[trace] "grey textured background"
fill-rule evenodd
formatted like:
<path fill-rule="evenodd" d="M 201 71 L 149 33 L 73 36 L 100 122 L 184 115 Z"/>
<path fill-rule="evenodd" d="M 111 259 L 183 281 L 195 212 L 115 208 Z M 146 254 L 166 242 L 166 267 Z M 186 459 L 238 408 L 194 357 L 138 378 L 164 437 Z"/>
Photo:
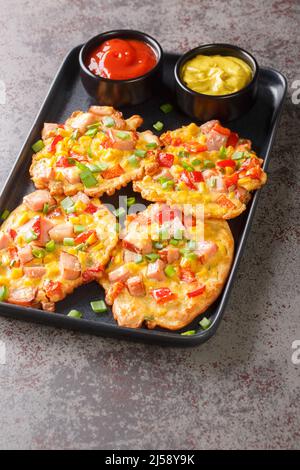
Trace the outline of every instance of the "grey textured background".
<path fill-rule="evenodd" d="M 253 228 L 225 316 L 217 335 L 203 346 L 192 350 L 164 348 L 95 337 L 0 318 L 0 339 L 7 344 L 7 365 L 0 365 L 0 448 L 91 448 L 211 449 L 215 448 L 300 448 L 299 388 L 300 368 L 291 364 L 292 342 L 300 337 L 299 314 L 299 128 L 300 107 L 291 102 L 291 83 L 300 77 L 299 61 L 300 43 L 299 39 L 300 9 L 298 0 L 206 1 L 151 1 L 41 0 L 0 0 L 0 80 L 5 82 L 7 93 L 6 105 L 0 105 L 0 179 L 3 184 L 59 65 L 68 50 L 98 32 L 120 27 L 137 28 L 155 36 L 165 49 L 182 52 L 201 43 L 221 41 L 235 43 L 253 52 L 261 64 L 273 66 L 285 74 L 289 82 L 289 91 L 269 170 L 269 182 L 262 192 Z"/>

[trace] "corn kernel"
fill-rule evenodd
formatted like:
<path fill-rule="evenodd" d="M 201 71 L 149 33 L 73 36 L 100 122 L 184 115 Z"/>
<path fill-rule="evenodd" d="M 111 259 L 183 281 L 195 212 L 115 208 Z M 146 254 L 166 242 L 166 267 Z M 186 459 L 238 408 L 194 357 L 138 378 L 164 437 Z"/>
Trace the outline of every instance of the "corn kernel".
<path fill-rule="evenodd" d="M 22 277 L 23 273 L 23 269 L 21 268 L 12 268 L 11 271 L 11 278 L 13 279 L 17 279 L 21 277 Z"/>

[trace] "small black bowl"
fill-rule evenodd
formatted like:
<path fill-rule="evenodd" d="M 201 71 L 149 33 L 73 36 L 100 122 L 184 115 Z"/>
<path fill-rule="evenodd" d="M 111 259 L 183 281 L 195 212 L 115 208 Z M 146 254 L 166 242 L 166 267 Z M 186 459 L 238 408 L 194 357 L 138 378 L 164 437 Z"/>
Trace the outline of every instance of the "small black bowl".
<path fill-rule="evenodd" d="M 162 60 L 163 52 L 161 47 L 157 41 L 148 35 L 139 31 L 129 30 L 115 30 L 102 33 L 90 39 L 82 48 L 79 55 L 80 70 L 80 74 L 83 85 L 89 95 L 96 99 L 100 104 L 113 106 L 134 105 L 142 102 L 150 98 L 159 80 L 162 69 Z M 100 77 L 95 75 L 88 69 L 87 62 L 90 53 L 98 46 L 107 40 L 112 38 L 133 39 L 145 42 L 152 47 L 157 57 L 157 62 L 153 69 L 141 76 L 136 78 L 123 80 L 116 80 Z"/>
<path fill-rule="evenodd" d="M 256 98 L 258 86 L 258 74 L 259 68 L 257 62 L 253 56 L 246 51 L 236 46 L 228 44 L 208 44 L 194 48 L 179 58 L 176 64 L 175 68 L 176 90 L 177 102 L 182 111 L 193 118 L 203 121 L 207 121 L 211 119 L 219 119 L 223 121 L 229 121 L 235 119 L 248 111 L 254 103 Z M 204 55 L 214 55 L 233 56 L 242 59 L 249 65 L 253 72 L 253 76 L 251 82 L 245 87 L 239 91 L 231 94 L 217 96 L 204 94 L 193 91 L 185 85 L 181 77 L 181 71 L 184 64 L 190 59 L 199 54 Z"/>

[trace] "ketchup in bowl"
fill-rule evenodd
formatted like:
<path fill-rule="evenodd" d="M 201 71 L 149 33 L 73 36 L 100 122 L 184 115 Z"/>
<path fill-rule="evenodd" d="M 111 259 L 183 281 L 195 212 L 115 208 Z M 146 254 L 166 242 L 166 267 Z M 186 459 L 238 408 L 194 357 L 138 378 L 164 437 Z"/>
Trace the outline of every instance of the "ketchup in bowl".
<path fill-rule="evenodd" d="M 101 44 L 90 53 L 87 64 L 88 68 L 94 75 L 113 80 L 126 80 L 139 77 L 145 74 L 155 67 L 157 63 L 157 57 L 152 47 L 145 42 L 140 40 L 130 39 L 122 39 L 114 38 L 106 41 Z"/>

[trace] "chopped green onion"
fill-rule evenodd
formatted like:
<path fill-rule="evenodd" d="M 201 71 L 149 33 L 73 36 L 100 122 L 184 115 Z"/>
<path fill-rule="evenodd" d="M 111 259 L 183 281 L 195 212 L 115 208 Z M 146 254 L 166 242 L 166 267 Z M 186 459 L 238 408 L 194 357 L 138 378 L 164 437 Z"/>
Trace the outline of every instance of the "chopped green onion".
<path fill-rule="evenodd" d="M 213 168 L 215 167 L 215 163 L 209 160 L 204 160 L 204 163 L 203 164 L 205 169 Z"/>
<path fill-rule="evenodd" d="M 129 140 L 130 138 L 130 134 L 128 132 L 120 131 L 116 133 L 116 135 L 119 139 L 124 140 Z"/>
<path fill-rule="evenodd" d="M 53 252 L 55 250 L 56 246 L 55 242 L 53 241 L 55 240 L 50 240 L 50 241 L 46 243 L 45 248 L 47 252 Z"/>
<path fill-rule="evenodd" d="M 155 253 L 151 253 L 144 256 L 148 259 L 148 260 L 152 262 L 153 261 L 155 261 L 161 257 L 157 254 Z"/>
<path fill-rule="evenodd" d="M 234 160 L 238 160 L 244 157 L 244 152 L 237 151 L 235 152 L 234 153 L 231 158 Z"/>
<path fill-rule="evenodd" d="M 1 219 L 4 220 L 6 220 L 9 215 L 10 215 L 10 211 L 7 209 L 6 209 L 2 212 L 1 217 Z"/>
<path fill-rule="evenodd" d="M 148 143 L 146 144 L 146 148 L 151 149 L 156 149 L 158 145 L 157 144 L 156 142 L 150 142 L 152 143 Z"/>
<path fill-rule="evenodd" d="M 79 134 L 80 134 L 78 129 L 74 130 L 74 131 L 71 136 L 70 139 L 74 141 L 75 139 L 76 141 L 79 136 Z"/>
<path fill-rule="evenodd" d="M 173 246 L 177 246 L 179 244 L 179 240 L 173 239 L 171 239 L 169 243 L 173 245 Z"/>
<path fill-rule="evenodd" d="M 169 228 L 167 227 L 162 226 L 159 230 L 158 233 L 160 239 L 165 240 L 169 239 L 170 237 L 169 232 Z"/>
<path fill-rule="evenodd" d="M 127 207 L 131 207 L 134 203 L 135 205 L 136 199 L 135 197 L 130 197 L 128 198 L 127 199 Z"/>
<path fill-rule="evenodd" d="M 170 178 L 166 177 L 160 177 L 159 180 L 160 184 L 164 184 L 166 182 L 170 181 Z"/>
<path fill-rule="evenodd" d="M 68 157 L 67 159 L 69 164 L 74 165 L 76 162 L 76 160 L 72 158 Z"/>
<path fill-rule="evenodd" d="M 88 129 L 85 134 L 86 136 L 95 137 L 98 132 L 98 127 L 94 127 L 89 129 Z"/>
<path fill-rule="evenodd" d="M 183 238 L 184 229 L 176 228 L 174 231 L 173 239 L 174 238 L 176 240 L 182 240 Z"/>
<path fill-rule="evenodd" d="M 120 231 L 120 224 L 118 223 L 117 222 L 115 226 L 115 230 L 118 234 Z"/>
<path fill-rule="evenodd" d="M 41 140 L 39 140 L 32 145 L 32 150 L 36 153 L 42 150 L 45 146 L 44 142 Z"/>
<path fill-rule="evenodd" d="M 201 165 L 202 161 L 200 159 L 196 159 L 191 162 L 191 163 L 193 166 L 197 166 Z"/>
<path fill-rule="evenodd" d="M 111 117 L 109 116 L 105 116 L 107 117 L 104 117 L 102 121 L 105 126 L 109 128 L 112 127 L 114 127 L 116 123 L 115 124 L 115 120 Z"/>
<path fill-rule="evenodd" d="M 194 171 L 194 168 L 188 164 L 184 161 L 182 161 L 181 164 L 184 169 L 188 171 Z"/>
<path fill-rule="evenodd" d="M 201 329 L 208 329 L 210 326 L 212 322 L 211 321 L 211 320 L 205 317 L 204 317 L 199 321 L 199 325 L 203 328 Z"/>
<path fill-rule="evenodd" d="M 221 146 L 220 150 L 219 148 L 219 155 L 221 158 L 225 158 L 227 154 L 226 148 L 224 146 Z"/>
<path fill-rule="evenodd" d="M 194 335 L 196 334 L 196 330 L 187 330 L 189 331 L 182 332 L 181 335 L 186 336 Z"/>
<path fill-rule="evenodd" d="M 100 301 L 94 301 L 90 302 L 92 309 L 95 313 L 102 313 L 106 311 L 107 311 L 107 307 L 104 301 L 102 300 L 98 300 Z"/>
<path fill-rule="evenodd" d="M 141 264 L 139 263 L 143 262 L 144 259 L 142 255 L 140 254 L 136 254 L 135 259 L 135 263 L 137 264 Z"/>
<path fill-rule="evenodd" d="M 94 176 L 90 169 L 87 166 L 86 169 L 81 171 L 79 175 L 82 182 L 85 187 L 90 188 L 96 185 L 97 184 L 97 180 Z"/>
<path fill-rule="evenodd" d="M 92 129 L 97 128 L 100 126 L 100 122 L 98 122 L 100 121 L 96 122 L 92 124 L 87 126 L 88 129 Z"/>
<path fill-rule="evenodd" d="M 198 258 L 198 256 L 194 253 L 186 253 L 184 256 L 187 260 L 192 261 L 197 260 Z"/>
<path fill-rule="evenodd" d="M 209 178 L 211 179 L 207 180 L 208 185 L 213 188 L 213 187 L 217 187 L 216 186 L 217 179 L 215 178 Z"/>
<path fill-rule="evenodd" d="M 63 245 L 66 246 L 74 246 L 75 244 L 75 242 L 73 238 L 67 237 L 63 239 Z"/>
<path fill-rule="evenodd" d="M 66 212 L 68 210 L 71 209 L 73 210 L 74 206 L 74 202 L 72 198 L 68 196 L 69 197 L 67 197 L 61 201 L 61 205 Z"/>
<path fill-rule="evenodd" d="M 146 156 L 147 152 L 146 150 L 138 149 L 136 149 L 134 153 L 137 157 L 141 157 L 142 158 Z"/>
<path fill-rule="evenodd" d="M 88 165 L 87 163 L 87 166 L 93 174 L 94 173 L 98 173 L 104 170 L 100 167 L 100 165 L 93 164 L 89 163 Z M 107 167 L 107 166 L 106 164 L 106 168 L 103 168 L 106 169 Z"/>
<path fill-rule="evenodd" d="M 42 259 L 46 254 L 46 253 L 44 249 L 33 248 L 35 249 L 32 249 L 32 254 L 35 258 Z"/>
<path fill-rule="evenodd" d="M 167 265 L 165 269 L 164 270 L 164 271 L 168 278 L 169 277 L 173 277 L 176 273 L 176 269 L 171 265 Z"/>
<path fill-rule="evenodd" d="M 166 114 L 170 113 L 173 109 L 173 106 L 171 104 L 167 103 L 162 105 L 161 104 L 160 108 L 162 112 Z"/>
<path fill-rule="evenodd" d="M 122 207 L 120 207 L 114 211 L 113 212 L 114 215 L 119 218 L 120 217 L 124 216 L 126 213 L 125 209 Z"/>
<path fill-rule="evenodd" d="M 180 150 L 178 154 L 179 157 L 181 158 L 185 158 L 189 157 L 189 153 L 188 152 L 184 150 Z"/>
<path fill-rule="evenodd" d="M 86 249 L 86 244 L 84 243 L 80 243 L 82 244 L 77 245 L 76 248 L 77 251 L 84 251 L 85 247 Z"/>
<path fill-rule="evenodd" d="M 8 290 L 7 286 L 4 285 L 0 287 L 0 301 L 3 301 L 7 299 L 8 297 Z"/>
<path fill-rule="evenodd" d="M 87 228 L 83 225 L 74 225 L 74 232 L 77 234 L 79 234 L 85 231 L 86 229 Z"/>
<path fill-rule="evenodd" d="M 37 239 L 38 237 L 38 235 L 33 231 L 31 230 L 25 234 L 24 237 L 26 242 L 28 243 L 32 241 Z"/>
<path fill-rule="evenodd" d="M 165 190 L 171 189 L 174 185 L 176 183 L 172 180 L 168 180 L 162 183 L 162 188 Z"/>
<path fill-rule="evenodd" d="M 68 315 L 67 316 L 75 318 L 82 318 L 83 315 L 82 314 L 80 311 L 73 309 L 68 313 Z"/>
<path fill-rule="evenodd" d="M 100 171 L 104 171 L 108 168 L 108 164 L 107 164 L 103 162 L 101 164 L 101 162 L 96 165 L 99 167 Z"/>
<path fill-rule="evenodd" d="M 49 209 L 49 205 L 48 203 L 44 203 L 42 212 L 44 213 L 42 214 L 48 214 Z"/>
<path fill-rule="evenodd" d="M 163 249 L 164 244 L 163 246 L 163 244 L 158 242 L 154 242 L 153 245 L 153 247 L 159 250 Z"/>
<path fill-rule="evenodd" d="M 153 128 L 158 131 L 161 131 L 163 129 L 164 125 L 161 121 L 157 121 L 154 125 L 153 123 Z"/>
<path fill-rule="evenodd" d="M 139 161 L 135 155 L 132 155 L 128 157 L 128 161 L 131 166 L 136 167 L 139 165 Z"/>

